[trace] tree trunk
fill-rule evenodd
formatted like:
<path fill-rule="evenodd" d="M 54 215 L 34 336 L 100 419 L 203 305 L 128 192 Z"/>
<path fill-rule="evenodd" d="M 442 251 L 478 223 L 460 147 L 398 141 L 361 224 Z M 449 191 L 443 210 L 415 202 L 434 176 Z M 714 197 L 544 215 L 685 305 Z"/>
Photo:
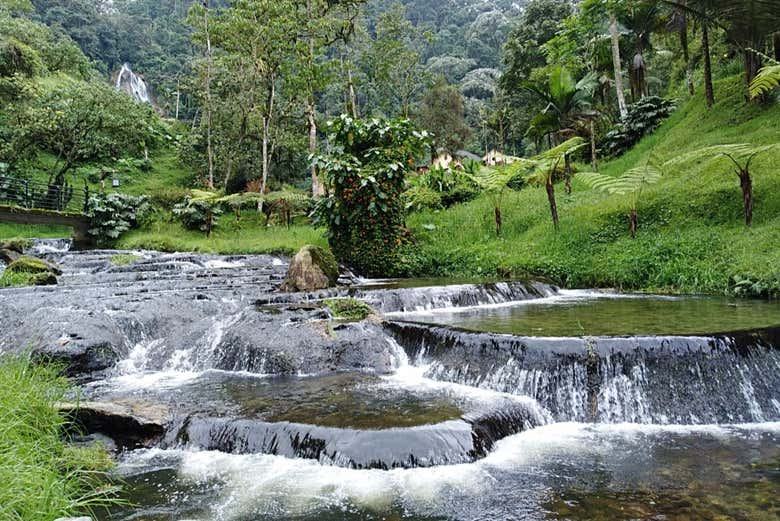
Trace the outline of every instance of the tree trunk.
<path fill-rule="evenodd" d="M 556 233 L 559 229 L 559 218 L 558 214 L 553 181 L 552 174 L 548 179 L 546 183 L 546 189 L 548 196 L 549 204 L 552 218 L 554 226 Z"/>
<path fill-rule="evenodd" d="M 571 195 L 571 180 L 572 174 L 571 161 L 570 157 L 567 153 L 564 157 L 564 162 L 565 168 L 564 166 L 565 178 L 565 191 L 567 195 Z"/>
<path fill-rule="evenodd" d="M 501 208 L 497 206 L 497 207 L 494 208 L 495 218 L 496 230 L 497 236 L 501 236 L 502 224 L 503 224 L 502 217 Z"/>
<path fill-rule="evenodd" d="M 310 100 L 307 106 L 307 112 L 309 127 L 309 151 L 313 159 L 318 147 L 317 132 L 316 115 L 315 113 L 316 109 L 313 101 Z M 310 167 L 311 178 L 312 182 L 312 195 L 316 198 L 325 196 L 325 187 L 318 175 L 316 166 L 313 163 Z"/>
<path fill-rule="evenodd" d="M 593 119 L 590 119 L 590 128 L 591 150 L 591 157 L 592 167 L 594 171 L 598 169 L 597 160 L 597 153 L 595 131 L 595 124 Z"/>
<path fill-rule="evenodd" d="M 779 62 L 780 62 L 780 32 L 774 34 L 773 38 L 774 52 L 774 59 Z"/>
<path fill-rule="evenodd" d="M 630 232 L 632 239 L 636 238 L 638 226 L 638 217 L 636 208 L 632 208 L 629 213 L 629 222 Z"/>
<path fill-rule="evenodd" d="M 211 43 L 209 29 L 209 9 L 208 0 L 204 0 L 204 27 L 206 39 L 207 51 L 206 95 L 207 125 L 207 145 L 208 167 L 207 187 L 212 191 L 214 188 L 214 157 L 212 141 L 212 130 L 213 118 L 212 107 L 211 86 L 212 66 L 213 68 Z"/>
<path fill-rule="evenodd" d="M 351 108 L 351 112 L 354 119 L 359 119 L 359 113 L 356 94 L 354 86 L 351 66 L 348 66 L 347 69 L 349 96 Z"/>
<path fill-rule="evenodd" d="M 753 197 L 752 180 L 749 172 L 744 170 L 739 173 L 743 198 L 746 227 L 752 227 L 753 209 Z"/>
<path fill-rule="evenodd" d="M 752 50 L 747 49 L 743 51 L 743 56 L 745 68 L 745 76 L 746 82 L 749 87 L 757 75 L 762 66 L 762 57 Z"/>
<path fill-rule="evenodd" d="M 275 105 L 275 86 L 274 79 L 271 77 L 271 85 L 266 107 L 267 113 L 263 118 L 262 127 L 262 171 L 261 194 L 264 197 L 266 193 L 268 176 L 269 176 L 270 164 L 269 144 L 272 119 Z M 258 211 L 262 213 L 263 207 L 263 200 L 261 199 L 258 205 Z"/>
<path fill-rule="evenodd" d="M 695 88 L 693 80 L 693 76 L 692 65 L 690 57 L 687 14 L 683 10 L 679 10 L 679 15 L 682 19 L 679 33 L 680 39 L 680 43 L 683 53 L 684 60 L 686 65 L 686 80 L 690 96 L 695 96 Z"/>
<path fill-rule="evenodd" d="M 622 67 L 620 53 L 620 38 L 616 16 L 610 12 L 610 24 L 609 28 L 612 44 L 612 51 L 615 82 L 615 86 L 621 118 L 627 117 L 627 107 L 623 88 L 622 71 Z"/>
<path fill-rule="evenodd" d="M 710 50 L 709 37 L 709 29 L 707 24 L 705 21 L 702 25 L 702 49 L 704 57 L 704 66 L 705 88 L 707 106 L 712 107 L 715 101 L 714 96 L 714 90 L 712 76 L 712 71 Z"/>

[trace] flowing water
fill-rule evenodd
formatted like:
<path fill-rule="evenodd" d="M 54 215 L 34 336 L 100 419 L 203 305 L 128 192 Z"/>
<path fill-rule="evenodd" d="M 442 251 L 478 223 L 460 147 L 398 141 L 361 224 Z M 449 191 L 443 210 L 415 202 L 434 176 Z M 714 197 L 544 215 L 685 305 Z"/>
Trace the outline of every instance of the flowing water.
<path fill-rule="evenodd" d="M 780 512 L 780 303 L 620 295 L 587 291 L 569 292 L 539 283 L 459 281 L 446 286 L 437 281 L 352 281 L 349 288 L 289 296 L 275 291 L 286 270 L 286 259 L 270 256 L 220 256 L 136 252 L 140 259 L 128 267 L 112 266 L 113 251 L 72 253 L 52 242 L 35 245 L 38 253 L 60 263 L 64 272 L 58 287 L 0 290 L 0 351 L 13 351 L 23 338 L 33 339 L 33 354 L 62 359 L 81 382 L 81 399 L 154 414 L 162 431 L 146 448 L 128 444 L 119 457 L 118 474 L 130 505 L 98 514 L 101 520 L 200 521 L 309 520 L 711 520 L 716 519 L 775 520 Z M 354 324 L 337 322 L 316 304 L 322 298 L 350 295 L 370 303 L 387 318 Z"/>

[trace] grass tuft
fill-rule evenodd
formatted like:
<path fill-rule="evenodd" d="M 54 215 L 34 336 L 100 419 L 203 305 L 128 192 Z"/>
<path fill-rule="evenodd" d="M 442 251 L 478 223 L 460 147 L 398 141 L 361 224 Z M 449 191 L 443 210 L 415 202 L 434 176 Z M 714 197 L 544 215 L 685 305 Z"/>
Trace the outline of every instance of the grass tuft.
<path fill-rule="evenodd" d="M 104 450 L 98 447 L 84 449 L 66 445 L 61 437 L 68 426 L 65 420 L 56 410 L 55 403 L 62 400 L 69 388 L 69 384 L 60 374 L 56 367 L 35 365 L 23 358 L 0 357 L 0 520 L 19 520 L 52 521 L 58 518 L 92 513 L 94 509 L 110 505 L 118 490 L 106 480 L 106 471 L 111 464 Z"/>

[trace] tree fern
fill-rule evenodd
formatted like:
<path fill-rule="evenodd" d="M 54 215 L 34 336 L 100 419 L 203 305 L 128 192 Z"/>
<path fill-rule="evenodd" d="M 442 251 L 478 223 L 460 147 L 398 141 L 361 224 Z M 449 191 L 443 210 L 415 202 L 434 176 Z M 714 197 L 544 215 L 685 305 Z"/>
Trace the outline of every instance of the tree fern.
<path fill-rule="evenodd" d="M 630 195 L 629 226 L 632 237 L 636 236 L 638 221 L 638 202 L 643 189 L 646 185 L 653 184 L 659 181 L 662 176 L 662 171 L 656 166 L 648 162 L 645 166 L 633 168 L 627 171 L 620 177 L 614 177 L 594 172 L 580 173 L 577 178 L 592 188 L 614 195 Z"/>
<path fill-rule="evenodd" d="M 750 85 L 750 94 L 752 98 L 756 98 L 771 91 L 780 86 L 780 63 L 773 60 L 773 64 L 765 67 L 760 70 L 759 73 Z"/>

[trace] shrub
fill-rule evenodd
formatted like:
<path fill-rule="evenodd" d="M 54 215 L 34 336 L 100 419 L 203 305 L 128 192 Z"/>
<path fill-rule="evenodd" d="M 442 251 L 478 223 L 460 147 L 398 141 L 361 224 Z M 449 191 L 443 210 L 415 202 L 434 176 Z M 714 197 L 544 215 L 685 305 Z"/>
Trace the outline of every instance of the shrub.
<path fill-rule="evenodd" d="M 315 164 L 325 175 L 330 195 L 319 202 L 316 214 L 319 221 L 327 225 L 330 246 L 338 259 L 364 275 L 373 276 L 388 276 L 397 272 L 399 265 L 399 252 L 405 226 L 405 210 L 403 197 L 406 173 L 415 163 L 415 159 L 428 145 L 428 133 L 417 131 L 409 121 L 404 119 L 387 121 L 378 119 L 362 121 L 344 116 L 328 123 L 331 152 L 315 159 Z"/>
<path fill-rule="evenodd" d="M 194 199 L 190 197 L 186 197 L 183 201 L 173 207 L 172 213 L 180 219 L 184 227 L 190 230 L 198 230 L 210 234 L 213 229 L 218 225 L 219 218 L 224 212 L 222 203 L 216 200 L 202 199 Z"/>
<path fill-rule="evenodd" d="M 117 193 L 107 194 L 93 194 L 88 201 L 86 213 L 90 221 L 89 234 L 94 236 L 99 244 L 109 244 L 120 237 L 123 233 L 138 226 L 139 222 L 149 210 L 148 199 L 144 196 L 131 196 Z"/>
<path fill-rule="evenodd" d="M 676 101 L 664 99 L 656 96 L 651 96 L 643 99 L 629 106 L 627 116 L 612 130 L 607 133 L 601 147 L 606 155 L 616 157 L 621 155 L 630 149 L 645 136 L 655 131 L 658 127 L 676 108 Z"/>

